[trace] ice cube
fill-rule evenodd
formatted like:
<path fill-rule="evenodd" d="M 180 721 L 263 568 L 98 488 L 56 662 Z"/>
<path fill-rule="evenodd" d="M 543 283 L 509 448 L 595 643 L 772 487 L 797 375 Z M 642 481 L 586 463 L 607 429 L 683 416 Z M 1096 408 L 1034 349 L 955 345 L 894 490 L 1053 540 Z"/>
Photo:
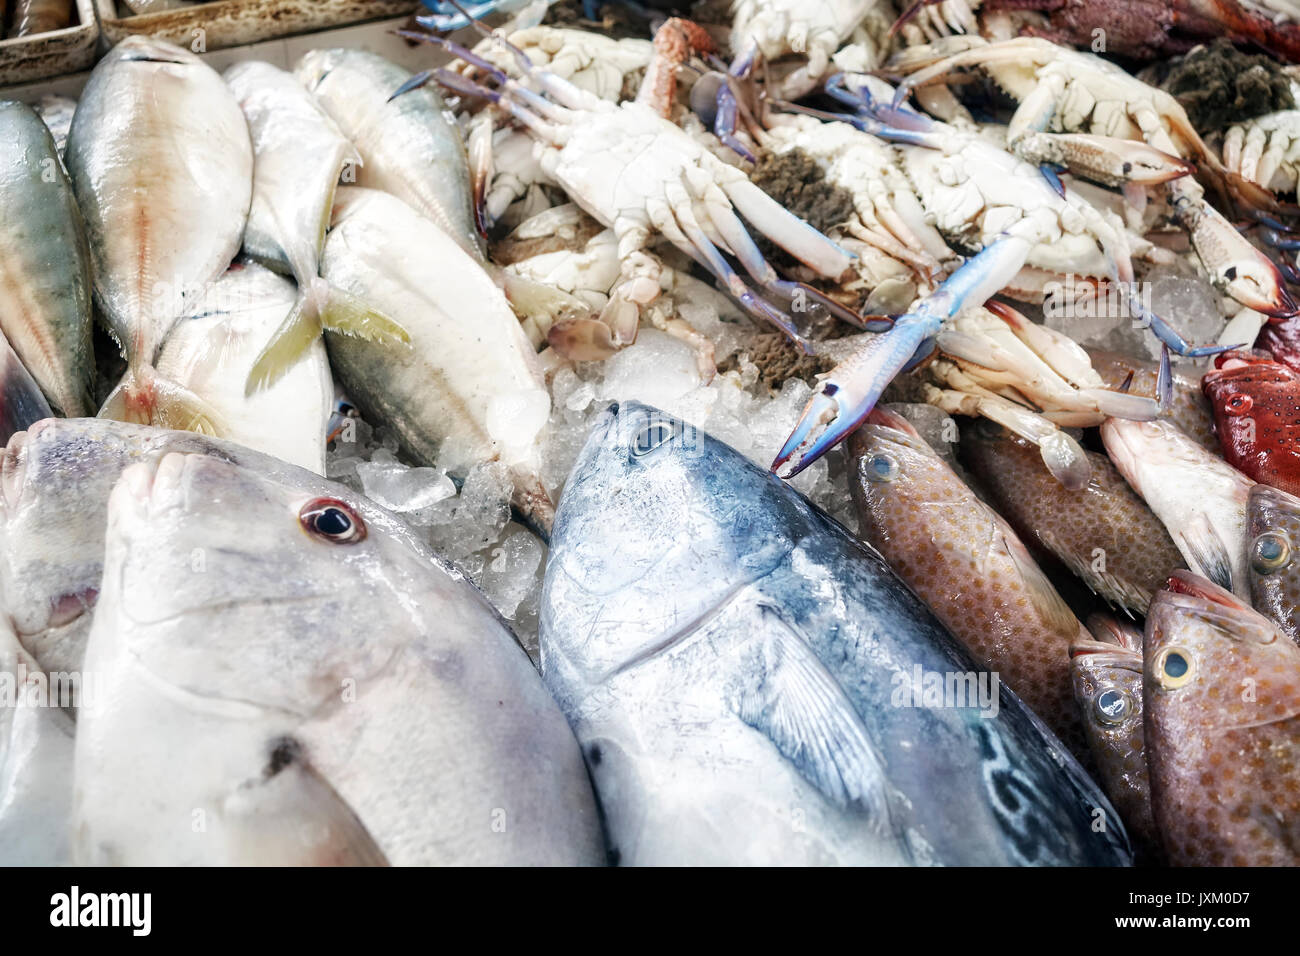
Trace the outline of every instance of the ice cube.
<path fill-rule="evenodd" d="M 410 467 L 395 461 L 381 460 L 378 456 L 386 451 L 381 448 L 372 461 L 360 463 L 356 468 L 364 493 L 378 504 L 400 514 L 419 512 L 455 494 L 455 485 L 442 470 L 425 467 Z"/>
<path fill-rule="evenodd" d="M 694 351 L 689 344 L 656 329 L 641 329 L 635 343 L 606 360 L 604 381 L 600 393 L 601 399 L 617 401 L 634 400 L 668 411 L 677 400 L 701 384 Z"/>
<path fill-rule="evenodd" d="M 491 602 L 504 617 L 513 620 L 521 603 L 533 589 L 540 588 L 541 578 L 540 571 L 545 550 L 544 545 L 533 533 L 518 525 L 511 525 L 499 543 L 492 548 L 483 571 L 480 586 Z"/>

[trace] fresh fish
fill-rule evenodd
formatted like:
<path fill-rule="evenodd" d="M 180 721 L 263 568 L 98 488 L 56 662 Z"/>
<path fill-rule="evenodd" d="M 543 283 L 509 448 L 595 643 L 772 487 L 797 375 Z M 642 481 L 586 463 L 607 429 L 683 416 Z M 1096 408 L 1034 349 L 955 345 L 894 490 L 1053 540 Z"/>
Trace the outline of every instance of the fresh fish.
<path fill-rule="evenodd" d="M 783 483 L 720 442 L 650 407 L 626 402 L 603 413 L 578 458 L 559 507 L 545 577 L 539 628 L 543 673 L 578 735 L 601 803 L 613 856 L 625 864 L 746 863 L 1116 864 L 1128 862 L 1126 838 L 1106 799 L 1051 734 L 1006 687 L 982 710 L 968 695 L 949 706 L 927 706 L 920 684 L 948 681 L 992 682 L 880 557 Z"/>
<path fill-rule="evenodd" d="M 87 226 L 94 268 L 96 304 L 127 358 L 128 370 L 99 413 L 107 418 L 216 432 L 212 411 L 177 384 L 158 377 L 152 364 L 167 332 L 225 270 L 239 250 L 251 196 L 252 152 L 247 125 L 235 99 L 218 74 L 187 50 L 148 36 L 132 36 L 118 43 L 96 66 L 83 92 L 70 130 L 66 161 Z"/>
<path fill-rule="evenodd" d="M 1142 630 L 1105 614 L 1093 614 L 1087 622 L 1090 635 L 1075 642 L 1070 651 L 1074 694 L 1100 781 L 1131 834 L 1140 845 L 1155 853 L 1160 844 L 1152 815 L 1149 778 L 1144 747 Z"/>
<path fill-rule="evenodd" d="M 325 426 L 333 409 L 334 387 L 324 343 L 318 335 L 308 346 L 305 355 L 271 386 L 246 396 L 247 374 L 273 330 L 279 327 L 300 297 L 294 283 L 257 264 L 239 262 L 213 283 L 192 307 L 192 313 L 175 324 L 156 360 L 159 374 L 199 397 L 220 421 L 223 437 L 324 475 L 325 466 Z"/>
<path fill-rule="evenodd" d="M 1285 319 L 1268 321 L 1263 326 L 1253 346 L 1257 349 L 1267 351 L 1278 361 L 1296 370 L 1300 370 L 1300 316 L 1294 316 Z"/>
<path fill-rule="evenodd" d="M 58 705 L 60 695 L 66 693 L 73 675 L 46 675 L 18 643 L 6 619 L 0 618 L 0 866 L 60 866 L 72 862 L 69 848 L 74 731 L 73 719 Z"/>
<path fill-rule="evenodd" d="M 1036 543 L 1053 555 L 1110 604 L 1142 615 L 1172 570 L 1185 566 L 1181 555 L 1163 524 L 1104 455 L 1086 451 L 1092 477 L 1079 492 L 1068 490 L 1044 467 L 1038 447 L 1000 428 L 978 423 L 962 430 L 961 452 L 998 510 L 1027 543 Z"/>
<path fill-rule="evenodd" d="M 1162 522 L 1191 569 L 1246 598 L 1250 591 L 1245 569 L 1246 500 L 1253 482 L 1214 454 L 1207 451 L 1168 421 L 1138 422 L 1108 418 L 1100 428 L 1106 450 L 1117 469 Z"/>
<path fill-rule="evenodd" d="M 0 460 L 0 591 L 4 596 L 4 607 L 23 646 L 44 671 L 80 672 L 86 639 L 102 576 L 107 499 L 123 469 L 135 462 L 155 463 L 168 452 L 202 453 L 240 464 L 284 481 L 302 481 L 301 470 L 278 459 L 230 442 L 182 431 L 168 431 L 104 419 L 47 419 L 11 437 Z M 325 494 L 335 486 L 317 478 L 316 493 Z"/>
<path fill-rule="evenodd" d="M 500 460 L 513 470 L 516 509 L 543 529 L 549 527 L 554 508 L 539 475 L 550 405 L 537 357 L 505 297 L 485 271 L 432 222 L 395 197 L 373 189 L 340 188 L 322 261 L 322 275 L 330 282 L 397 318 L 410 333 L 411 345 L 389 346 L 329 331 L 326 337 L 333 369 L 347 393 L 369 421 L 389 424 L 415 459 L 459 474 L 480 461 Z"/>
<path fill-rule="evenodd" d="M 1290 638 L 1300 644 L 1300 555 L 1300 498 L 1263 484 L 1257 484 L 1251 489 L 1247 507 L 1248 515 L 1248 551 L 1251 601 L 1253 608 L 1268 617 Z"/>
<path fill-rule="evenodd" d="M 1201 389 L 1199 374 L 1188 374 L 1175 365 L 1172 371 L 1172 396 L 1168 409 L 1160 413 L 1160 418 L 1172 422 L 1189 437 L 1209 451 L 1218 454 L 1219 448 L 1214 429 L 1213 412 Z M 1133 395 L 1149 398 L 1157 398 L 1158 362 L 1133 359 L 1127 356 L 1101 350 L 1086 349 L 1092 365 L 1109 389 L 1124 388 Z"/>
<path fill-rule="evenodd" d="M 49 130 L 35 111 L 21 102 L 0 102 L 0 141 L 7 145 L 0 157 L 0 328 L 54 409 L 70 418 L 93 414 L 94 360 L 92 349 L 92 290 L 89 248 L 76 200 Z"/>
<path fill-rule="evenodd" d="M 1214 409 L 1216 428 L 1224 459 L 1250 478 L 1294 494 L 1300 492 L 1300 372 L 1265 355 L 1245 352 L 1232 352 L 1216 357 L 1215 368 L 1203 375 L 1202 386 Z"/>
<path fill-rule="evenodd" d="M 1228 592 L 1191 573 L 1180 570 L 1154 600 L 1146 624 L 1144 644 L 1145 739 L 1155 820 L 1171 863 L 1184 866 L 1294 866 L 1300 863 L 1300 649 L 1271 623 Z"/>
<path fill-rule="evenodd" d="M 13 25 L 9 37 L 25 37 L 64 29 L 71 24 L 74 4 L 72 0 L 14 0 Z"/>
<path fill-rule="evenodd" d="M 1084 629 L 1009 525 L 974 494 L 902 416 L 879 407 L 850 438 L 850 486 L 858 515 L 861 538 L 874 547 L 967 649 L 978 667 L 994 672 L 1084 761 L 1089 757 L 1088 747 L 1073 699 L 1070 680 L 1069 649 Z"/>
<path fill-rule="evenodd" d="M 35 108 L 37 112 L 51 133 L 61 164 L 66 148 L 66 143 L 72 120 L 77 105 L 75 100 L 59 95 L 47 94 L 40 99 Z"/>
<path fill-rule="evenodd" d="M 468 579 L 439 560 L 401 521 L 358 494 L 298 469 L 284 481 L 202 454 L 172 454 L 125 470 L 109 498 L 104 580 L 84 664 L 101 690 L 78 710 L 73 807 L 74 860 L 98 865 L 451 864 L 571 865 L 603 862 L 603 843 L 592 791 L 575 739 L 513 634 Z"/>
<path fill-rule="evenodd" d="M 316 98 L 360 154 L 362 162 L 354 184 L 390 192 L 436 223 L 470 255 L 484 261 L 484 248 L 475 223 L 472 204 L 469 167 L 463 138 L 442 98 L 430 84 L 393 96 L 413 74 L 378 55 L 361 49 L 328 49 L 308 51 L 295 66 L 294 75 Z"/>
<path fill-rule="evenodd" d="M 299 287 L 298 300 L 252 368 L 248 383 L 250 392 L 272 382 L 292 366 L 319 336 L 322 325 L 347 333 L 388 343 L 410 341 L 403 328 L 342 290 L 332 289 L 319 275 L 319 259 L 340 174 L 345 165 L 360 163 L 356 150 L 312 96 L 292 75 L 263 61 L 246 61 L 230 67 L 223 76 L 247 118 L 254 151 L 253 194 L 242 245 L 247 254 L 272 268 L 291 274 Z"/>
<path fill-rule="evenodd" d="M 53 414 L 38 386 L 7 342 L 0 333 L 0 418 L 0 441 L 7 442 L 12 435 Z"/>

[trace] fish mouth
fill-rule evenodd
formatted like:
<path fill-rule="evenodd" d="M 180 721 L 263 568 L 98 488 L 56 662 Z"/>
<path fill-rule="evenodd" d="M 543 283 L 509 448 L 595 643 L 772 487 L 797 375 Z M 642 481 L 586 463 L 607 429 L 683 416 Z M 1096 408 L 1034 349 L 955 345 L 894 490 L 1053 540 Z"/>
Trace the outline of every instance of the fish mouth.
<path fill-rule="evenodd" d="M 1268 485 L 1256 484 L 1251 489 L 1248 501 L 1248 511 L 1252 516 L 1261 511 L 1266 515 L 1272 513 L 1279 513 L 1294 517 L 1300 518 L 1300 498 L 1289 493 Z"/>
<path fill-rule="evenodd" d="M 1197 618 L 1212 625 L 1228 639 L 1266 646 L 1279 640 L 1279 632 L 1274 625 L 1231 592 L 1188 570 L 1180 569 L 1170 576 L 1164 589 L 1157 593 L 1148 612 L 1147 646 L 1144 651 L 1149 655 L 1159 648 L 1164 641 L 1170 616 Z"/>

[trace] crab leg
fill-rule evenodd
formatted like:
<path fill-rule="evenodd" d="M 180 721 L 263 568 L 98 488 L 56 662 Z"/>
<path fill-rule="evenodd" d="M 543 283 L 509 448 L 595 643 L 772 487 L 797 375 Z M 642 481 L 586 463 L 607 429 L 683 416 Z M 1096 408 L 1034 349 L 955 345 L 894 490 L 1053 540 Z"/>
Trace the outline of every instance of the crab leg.
<path fill-rule="evenodd" d="M 859 351 L 838 365 L 814 392 L 796 426 L 775 459 L 771 470 L 784 478 L 793 477 L 842 440 L 866 418 L 887 385 L 914 360 L 927 356 L 944 323 L 963 309 L 983 304 L 1022 266 L 1032 244 L 1019 237 L 1005 236 L 975 255 L 911 311 L 897 318 L 892 330 L 875 336 Z"/>

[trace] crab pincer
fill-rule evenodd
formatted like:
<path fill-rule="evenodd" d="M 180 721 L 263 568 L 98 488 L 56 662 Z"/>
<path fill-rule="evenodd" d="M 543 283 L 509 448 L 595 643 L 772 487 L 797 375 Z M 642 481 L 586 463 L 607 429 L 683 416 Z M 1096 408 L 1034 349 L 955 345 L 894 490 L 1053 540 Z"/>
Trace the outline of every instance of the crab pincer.
<path fill-rule="evenodd" d="M 772 471 L 784 479 L 798 474 L 854 431 L 873 409 L 879 397 L 895 376 L 927 358 L 934 351 L 934 340 L 946 321 L 964 309 L 981 305 L 1002 287 L 1008 264 L 1017 269 L 1024 256 L 1024 240 L 1006 236 L 974 256 L 912 310 L 896 318 L 891 329 L 874 337 L 861 349 L 839 364 L 816 389 L 795 427 L 771 466 Z"/>

